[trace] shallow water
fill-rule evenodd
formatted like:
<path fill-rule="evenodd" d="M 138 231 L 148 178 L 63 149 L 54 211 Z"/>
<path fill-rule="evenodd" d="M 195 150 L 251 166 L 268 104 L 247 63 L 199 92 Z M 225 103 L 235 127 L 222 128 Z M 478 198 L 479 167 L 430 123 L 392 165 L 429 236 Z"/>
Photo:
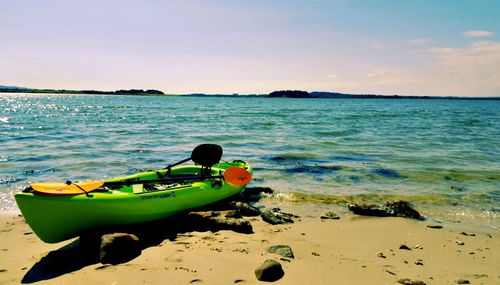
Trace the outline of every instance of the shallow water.
<path fill-rule="evenodd" d="M 401 100 L 246 98 L 165 97 L 64 95 L 0 94 L 0 209 L 16 210 L 13 194 L 34 181 L 100 179 L 155 168 L 189 157 L 191 150 L 199 143 L 217 143 L 224 147 L 224 160 L 241 159 L 249 161 L 255 168 L 254 186 L 270 186 L 280 193 L 271 199 L 319 204 L 342 204 L 346 201 L 377 202 L 400 198 L 408 200 L 428 213 L 487 218 L 497 224 L 500 204 L 500 101 Z"/>

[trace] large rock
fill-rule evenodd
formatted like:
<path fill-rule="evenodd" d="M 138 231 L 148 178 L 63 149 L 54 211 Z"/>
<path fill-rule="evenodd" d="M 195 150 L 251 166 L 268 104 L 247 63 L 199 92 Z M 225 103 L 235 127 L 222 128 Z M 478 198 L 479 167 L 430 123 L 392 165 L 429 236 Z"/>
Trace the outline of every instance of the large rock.
<path fill-rule="evenodd" d="M 130 261 L 141 254 L 141 249 L 140 242 L 138 237 L 132 234 L 122 233 L 113 233 L 111 234 L 106 234 L 101 237 L 100 252 L 100 262 L 104 264 L 113 264 L 113 265 Z"/>
<path fill-rule="evenodd" d="M 284 272 L 280 263 L 274 260 L 270 259 L 265 261 L 262 265 L 255 269 L 255 275 L 258 280 L 263 281 L 273 282 L 278 280 L 282 278 L 284 276 Z"/>
<path fill-rule="evenodd" d="M 282 256 L 286 258 L 290 258 L 293 259 L 294 257 L 293 251 L 292 250 L 290 246 L 286 245 L 274 245 L 276 246 L 272 246 L 267 249 L 267 252 L 277 254 Z"/>
<path fill-rule="evenodd" d="M 259 216 L 261 212 L 260 211 L 260 210 L 254 207 L 249 205 L 249 204 L 237 201 L 234 201 L 230 203 L 231 207 L 235 209 L 240 215 L 245 216 Z"/>
<path fill-rule="evenodd" d="M 269 210 L 261 211 L 261 218 L 266 222 L 273 225 L 281 224 L 294 223 L 294 222 L 293 218 L 297 218 L 298 216 L 288 213 L 280 212 L 279 210 L 273 209 L 275 210 Z"/>
<path fill-rule="evenodd" d="M 400 201 L 391 202 L 387 202 L 384 206 L 369 204 L 352 204 L 348 205 L 349 210 L 358 215 L 375 216 L 383 217 L 392 216 L 398 217 L 411 218 L 419 220 L 424 220 L 425 218 L 421 216 L 419 212 L 413 208 L 409 202 L 400 200 Z"/>

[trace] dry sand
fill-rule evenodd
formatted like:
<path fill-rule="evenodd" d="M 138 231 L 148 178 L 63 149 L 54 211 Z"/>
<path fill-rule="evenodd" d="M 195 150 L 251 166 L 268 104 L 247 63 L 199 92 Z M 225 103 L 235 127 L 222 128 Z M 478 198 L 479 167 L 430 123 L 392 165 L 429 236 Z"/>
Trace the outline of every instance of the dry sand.
<path fill-rule="evenodd" d="M 55 244 L 46 244 L 39 240 L 19 215 L 0 215 L 0 284 L 36 283 L 43 284 L 263 284 L 255 278 L 254 270 L 267 259 L 274 259 L 280 262 L 285 272 L 285 276 L 274 284 L 397 284 L 400 279 L 420 280 L 427 284 L 456 284 L 457 280 L 468 281 L 472 284 L 500 284 L 500 243 L 497 230 L 489 229 L 471 231 L 456 225 L 442 224 L 443 228 L 435 229 L 427 227 L 431 222 L 397 218 L 358 217 L 346 213 L 340 220 L 322 220 L 318 217 L 304 217 L 286 225 L 271 225 L 262 221 L 260 217 L 246 217 L 253 224 L 254 234 L 244 234 L 231 231 L 205 232 L 191 232 L 180 234 L 173 240 L 166 239 L 158 245 L 145 248 L 140 256 L 126 263 L 115 265 L 104 265 L 98 262 L 81 260 L 78 251 L 78 239 Z M 290 245 L 296 258 L 284 258 L 278 255 L 266 252 L 267 247 L 281 244 Z M 400 245 L 405 245 L 410 249 L 400 249 Z"/>

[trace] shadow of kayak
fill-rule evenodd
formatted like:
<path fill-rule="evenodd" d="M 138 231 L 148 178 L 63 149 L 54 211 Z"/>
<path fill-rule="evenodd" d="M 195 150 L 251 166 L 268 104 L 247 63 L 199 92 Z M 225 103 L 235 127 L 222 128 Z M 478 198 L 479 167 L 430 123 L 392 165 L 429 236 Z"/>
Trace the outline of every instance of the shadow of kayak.
<path fill-rule="evenodd" d="M 56 250 L 50 252 L 33 265 L 23 277 L 20 283 L 27 284 L 56 278 L 63 275 L 77 271 L 91 265 L 101 264 L 100 248 L 101 236 L 110 233 L 122 233 L 134 235 L 139 239 L 139 249 L 136 254 L 125 253 L 126 259 L 118 263 L 125 263 L 138 257 L 144 249 L 159 245 L 166 240 L 175 241 L 179 235 L 191 232 L 204 232 L 208 231 L 215 232 L 222 230 L 231 230 L 238 233 L 249 234 L 253 233 L 252 226 L 248 220 L 242 218 L 231 204 L 231 202 L 239 200 L 243 197 L 234 197 L 228 200 L 199 209 L 194 212 L 183 213 L 164 220 L 133 225 L 110 227 L 104 230 L 87 234 L 76 239 Z M 107 267 L 107 263 L 95 269 L 98 270 Z M 254 194 L 251 199 L 255 198 Z"/>

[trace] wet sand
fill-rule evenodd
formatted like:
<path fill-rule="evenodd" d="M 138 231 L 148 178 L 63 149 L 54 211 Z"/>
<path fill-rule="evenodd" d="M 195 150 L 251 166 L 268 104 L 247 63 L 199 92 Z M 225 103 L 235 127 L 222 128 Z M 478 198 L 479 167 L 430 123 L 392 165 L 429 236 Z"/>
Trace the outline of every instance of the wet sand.
<path fill-rule="evenodd" d="M 500 242 L 495 229 L 471 230 L 459 224 L 437 224 L 443 228 L 429 228 L 436 223 L 400 218 L 359 217 L 349 214 L 342 214 L 339 220 L 323 220 L 318 217 L 301 217 L 291 224 L 271 225 L 262 221 L 261 217 L 244 217 L 253 225 L 253 233 L 247 234 L 228 230 L 184 232 L 143 249 L 141 255 L 125 263 L 114 265 L 103 265 L 97 260 L 86 260 L 82 257 L 78 238 L 56 244 L 44 244 L 33 232 L 19 215 L 2 214 L 0 218 L 0 284 L 38 283 L 43 284 L 257 284 L 263 283 L 255 278 L 254 270 L 268 259 L 274 259 L 281 263 L 285 274 L 276 284 L 398 284 L 421 281 L 426 284 L 469 284 L 500 284 Z M 272 245 L 288 245 L 293 249 L 294 258 L 286 258 L 266 251 Z"/>

